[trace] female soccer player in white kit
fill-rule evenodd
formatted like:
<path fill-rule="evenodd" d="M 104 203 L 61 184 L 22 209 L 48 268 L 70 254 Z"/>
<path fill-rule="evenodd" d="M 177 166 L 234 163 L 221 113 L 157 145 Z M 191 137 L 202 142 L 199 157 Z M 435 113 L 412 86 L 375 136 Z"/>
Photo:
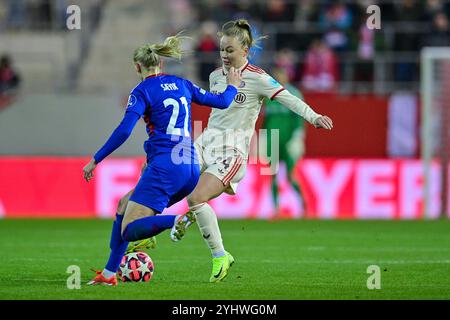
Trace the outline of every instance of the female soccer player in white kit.
<path fill-rule="evenodd" d="M 256 121 L 264 98 L 276 99 L 283 105 L 304 118 L 317 128 L 332 129 L 333 125 L 331 118 L 316 113 L 304 102 L 291 94 L 280 84 L 260 68 L 250 64 L 247 59 L 250 47 L 255 44 L 249 23 L 243 19 L 225 22 L 220 33 L 220 55 L 223 63 L 222 67 L 217 69 L 210 74 L 210 92 L 223 92 L 226 87 L 226 74 L 231 67 L 238 69 L 242 76 L 242 81 L 238 89 L 238 93 L 229 108 L 225 110 L 219 110 L 213 109 L 209 118 L 207 127 L 202 134 L 195 142 L 195 146 L 200 163 L 201 176 L 197 185 L 194 190 L 188 197 L 189 210 L 194 213 L 200 230 L 213 255 L 213 265 L 210 282 L 218 282 L 226 277 L 234 259 L 224 248 L 216 214 L 207 202 L 225 192 L 229 194 L 235 194 L 239 183 L 245 175 L 250 143 L 254 130 Z M 172 240 L 176 241 L 180 240 L 189 224 L 180 225 L 171 235 Z"/>

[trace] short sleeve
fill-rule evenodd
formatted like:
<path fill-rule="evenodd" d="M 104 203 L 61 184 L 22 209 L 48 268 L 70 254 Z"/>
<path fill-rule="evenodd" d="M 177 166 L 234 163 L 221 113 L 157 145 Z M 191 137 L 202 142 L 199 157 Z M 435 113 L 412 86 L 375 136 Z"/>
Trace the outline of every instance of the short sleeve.
<path fill-rule="evenodd" d="M 285 89 L 281 84 L 272 77 L 269 75 L 265 73 L 261 74 L 260 73 L 257 90 L 260 96 L 266 97 L 270 99 L 274 99 L 276 95 Z"/>
<path fill-rule="evenodd" d="M 126 109 L 127 112 L 130 111 L 137 113 L 141 117 L 144 113 L 147 105 L 146 101 L 145 96 L 141 89 L 137 88 L 136 88 L 131 91 L 131 92 L 128 98 Z"/>

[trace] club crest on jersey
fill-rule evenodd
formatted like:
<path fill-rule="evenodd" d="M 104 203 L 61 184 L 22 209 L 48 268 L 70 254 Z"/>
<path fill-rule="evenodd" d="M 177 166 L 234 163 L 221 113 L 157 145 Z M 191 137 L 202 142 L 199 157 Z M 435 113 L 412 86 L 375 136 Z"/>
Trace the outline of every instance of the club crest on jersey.
<path fill-rule="evenodd" d="M 132 94 L 130 94 L 127 105 L 127 109 L 129 107 L 131 107 L 136 104 L 137 98 Z"/>
<path fill-rule="evenodd" d="M 235 96 L 234 101 L 239 104 L 240 104 L 244 103 L 246 99 L 246 95 L 243 93 L 240 92 Z"/>
<path fill-rule="evenodd" d="M 243 81 L 242 80 L 238 87 L 241 88 L 245 87 L 246 83 Z"/>

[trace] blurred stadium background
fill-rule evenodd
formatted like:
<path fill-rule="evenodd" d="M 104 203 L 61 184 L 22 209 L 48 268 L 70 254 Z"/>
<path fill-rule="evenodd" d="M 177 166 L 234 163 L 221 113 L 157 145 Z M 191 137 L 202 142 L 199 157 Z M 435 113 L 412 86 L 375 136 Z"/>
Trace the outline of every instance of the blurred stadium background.
<path fill-rule="evenodd" d="M 430 80 L 424 85 L 421 52 L 424 47 L 450 47 L 450 1 L 439 0 L 355 1 L 275 0 L 262 1 L 254 0 L 151 0 L 0 0 L 0 53 L 2 57 L 0 98 L 0 217 L 113 217 L 117 200 L 137 182 L 141 163 L 144 159 L 142 145 L 146 138 L 142 122 L 132 136 L 114 155 L 99 166 L 93 183 L 86 184 L 82 178 L 82 166 L 106 139 L 121 119 L 129 92 L 138 82 L 130 61 L 133 50 L 143 43 L 159 41 L 181 30 L 193 38 L 185 47 L 194 52 L 180 63 L 167 61 L 164 72 L 186 77 L 207 88 L 208 75 L 219 63 L 217 31 L 224 21 L 241 17 L 249 19 L 258 34 L 270 36 L 252 56 L 252 62 L 271 73 L 274 67 L 285 68 L 291 82 L 303 92 L 306 102 L 319 112 L 332 116 L 335 125 L 332 133 L 306 126 L 304 157 L 297 164 L 295 177 L 301 184 L 306 201 L 297 201 L 282 165 L 278 174 L 281 211 L 288 218 L 361 219 L 412 219 L 450 217 L 447 170 L 448 166 L 450 106 L 445 93 L 450 86 L 449 71 L 450 58 L 449 54 L 429 64 Z M 220 218 L 253 218 L 270 219 L 275 211 L 270 195 L 270 176 L 260 176 L 261 159 L 250 165 L 236 197 L 223 196 L 211 201 Z M 81 30 L 67 30 L 67 6 L 75 4 L 81 8 Z M 379 5 L 381 16 L 381 29 L 367 29 L 367 6 Z M 209 110 L 193 107 L 193 120 L 206 124 Z M 424 99 L 423 88 L 427 88 L 430 112 L 421 114 Z M 429 207 L 424 207 L 424 181 L 428 181 Z M 167 212 L 179 212 L 188 206 L 182 201 Z M 424 160 L 432 158 L 431 170 L 427 171 Z M 257 159 L 262 151 L 255 148 L 251 158 Z M 264 116 L 264 108 L 258 123 L 258 129 Z M 421 135 L 426 120 L 430 124 Z"/>

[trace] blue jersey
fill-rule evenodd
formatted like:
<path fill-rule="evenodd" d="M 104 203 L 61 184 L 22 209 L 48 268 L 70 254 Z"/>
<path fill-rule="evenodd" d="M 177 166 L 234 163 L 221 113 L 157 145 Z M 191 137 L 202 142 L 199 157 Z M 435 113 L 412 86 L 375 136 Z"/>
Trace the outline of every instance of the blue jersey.
<path fill-rule="evenodd" d="M 191 143 L 191 123 L 190 114 L 191 102 L 201 102 L 205 99 L 206 91 L 194 85 L 190 81 L 171 75 L 158 75 L 148 77 L 133 89 L 129 97 L 127 108 L 127 112 L 134 112 L 144 119 L 149 137 L 148 143 L 161 148 L 171 148 L 176 144 L 182 142 Z"/>
<path fill-rule="evenodd" d="M 94 156 L 94 160 L 98 163 L 121 145 L 129 136 L 138 119 L 142 117 L 146 123 L 146 128 L 149 138 L 146 142 L 144 147 L 147 154 L 152 147 L 152 153 L 156 150 L 167 151 L 179 144 L 192 145 L 191 135 L 190 114 L 191 102 L 222 109 L 228 108 L 237 92 L 236 88 L 229 85 L 223 94 L 214 94 L 202 89 L 185 79 L 171 75 L 159 74 L 148 77 L 132 90 L 129 97 L 124 119 L 105 144 Z"/>

